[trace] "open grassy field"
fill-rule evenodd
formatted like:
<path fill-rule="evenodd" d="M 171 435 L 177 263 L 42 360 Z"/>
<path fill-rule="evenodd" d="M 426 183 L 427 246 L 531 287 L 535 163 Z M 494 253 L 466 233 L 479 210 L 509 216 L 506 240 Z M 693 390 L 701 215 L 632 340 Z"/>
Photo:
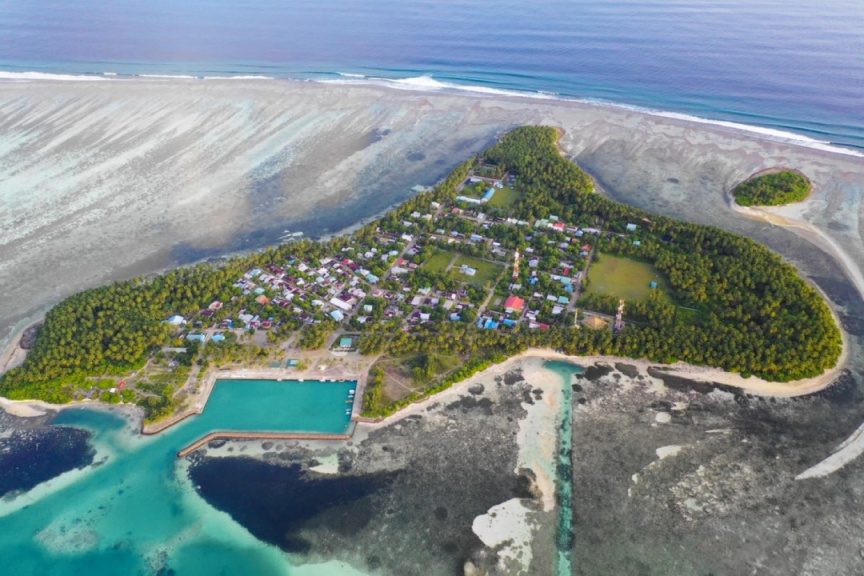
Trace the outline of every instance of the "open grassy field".
<path fill-rule="evenodd" d="M 503 265 L 485 261 L 480 259 L 462 255 L 454 264 L 449 273 L 453 277 L 460 281 L 482 288 L 488 282 L 493 284 L 502 273 L 504 269 Z M 460 272 L 460 268 L 462 264 L 466 265 L 477 270 L 476 274 L 472 277 Z"/>
<path fill-rule="evenodd" d="M 491 186 L 487 181 L 480 182 L 466 185 L 460 193 L 460 195 L 468 197 L 480 199 Z"/>
<path fill-rule="evenodd" d="M 589 275 L 590 284 L 587 291 L 612 295 L 629 300 L 640 300 L 647 299 L 652 290 L 649 283 L 657 282 L 659 290 L 668 302 L 668 288 L 665 281 L 651 265 L 626 258 L 614 256 L 607 254 L 601 254 L 599 261 L 593 263 L 590 268 Z"/>
<path fill-rule="evenodd" d="M 413 393 L 424 389 L 439 378 L 457 368 L 462 364 L 462 360 L 457 354 L 447 354 L 435 353 L 433 354 L 413 354 L 395 357 L 383 356 L 376 365 L 384 370 L 383 389 L 388 403 L 399 400 Z M 414 370 L 416 366 L 428 366 L 421 378 Z"/>
<path fill-rule="evenodd" d="M 422 268 L 428 272 L 439 273 L 444 272 L 447 266 L 454 257 L 454 253 L 441 250 L 437 250 L 429 260 L 422 264 Z"/>
<path fill-rule="evenodd" d="M 519 199 L 520 195 L 515 189 L 509 186 L 504 186 L 503 188 L 497 189 L 493 197 L 488 203 L 489 206 L 499 208 L 509 208 Z"/>

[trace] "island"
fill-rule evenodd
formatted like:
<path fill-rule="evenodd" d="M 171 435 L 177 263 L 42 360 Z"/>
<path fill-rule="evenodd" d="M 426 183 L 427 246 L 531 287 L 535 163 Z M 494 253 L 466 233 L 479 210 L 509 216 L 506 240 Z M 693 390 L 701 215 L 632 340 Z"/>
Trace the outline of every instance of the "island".
<path fill-rule="evenodd" d="M 775 169 L 761 172 L 737 186 L 732 192 L 735 202 L 741 206 L 780 206 L 804 200 L 810 193 L 812 186 L 809 180 L 801 173 L 793 170 Z"/>
<path fill-rule="evenodd" d="M 270 373 L 286 374 L 351 358 L 364 373 L 357 416 L 380 418 L 531 348 L 577 357 L 604 355 L 709 366 L 777 383 L 815 377 L 836 365 L 843 347 L 841 334 L 825 299 L 789 264 L 761 244 L 718 228 L 688 223 L 615 202 L 595 192 L 591 178 L 559 153 L 556 128 L 523 126 L 508 133 L 486 151 L 456 167 L 448 177 L 352 234 L 321 241 L 296 238 L 265 250 L 90 289 L 66 299 L 49 311 L 23 364 L 0 376 L 0 395 L 12 399 L 38 399 L 57 404 L 88 399 L 141 405 L 150 425 L 200 410 L 201 398 L 217 379 L 246 370 L 255 377 Z"/>

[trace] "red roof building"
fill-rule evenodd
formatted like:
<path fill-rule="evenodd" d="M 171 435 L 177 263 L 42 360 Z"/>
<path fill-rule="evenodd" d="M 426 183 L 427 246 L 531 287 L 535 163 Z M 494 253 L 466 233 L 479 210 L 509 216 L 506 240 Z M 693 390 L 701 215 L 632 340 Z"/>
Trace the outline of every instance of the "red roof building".
<path fill-rule="evenodd" d="M 525 304 L 525 300 L 519 297 L 515 296 L 509 296 L 505 302 L 505 309 L 509 312 L 521 312 Z"/>

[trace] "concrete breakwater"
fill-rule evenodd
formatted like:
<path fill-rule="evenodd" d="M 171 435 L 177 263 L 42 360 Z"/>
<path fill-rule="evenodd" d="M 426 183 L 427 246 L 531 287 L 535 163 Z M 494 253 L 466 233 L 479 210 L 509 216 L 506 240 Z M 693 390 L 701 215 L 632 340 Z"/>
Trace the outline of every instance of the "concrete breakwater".
<path fill-rule="evenodd" d="M 316 440 L 339 441 L 351 440 L 351 436 L 347 434 L 294 433 L 241 432 L 237 431 L 224 431 L 220 432 L 214 432 L 207 435 L 178 452 L 178 458 L 182 458 L 193 452 L 199 448 L 214 440 L 226 439 L 260 439 L 283 440 Z"/>
<path fill-rule="evenodd" d="M 143 426 L 141 432 L 143 435 L 155 435 L 174 425 L 175 425 L 189 417 L 202 414 L 203 410 L 199 408 L 193 408 L 158 423 L 148 426 Z"/>

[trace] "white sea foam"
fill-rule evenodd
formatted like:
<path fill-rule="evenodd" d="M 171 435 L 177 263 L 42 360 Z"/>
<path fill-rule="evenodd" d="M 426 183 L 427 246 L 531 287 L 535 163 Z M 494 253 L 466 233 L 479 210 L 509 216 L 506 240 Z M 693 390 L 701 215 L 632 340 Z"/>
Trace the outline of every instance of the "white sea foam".
<path fill-rule="evenodd" d="M 388 86 L 397 89 L 436 92 L 441 91 L 454 91 L 501 96 L 575 102 L 597 106 L 629 110 L 649 115 L 701 124 L 717 126 L 755 134 L 770 140 L 856 157 L 864 157 L 864 152 L 836 145 L 829 141 L 818 140 L 796 133 L 770 128 L 719 120 L 714 120 L 682 113 L 665 111 L 595 99 L 565 97 L 554 93 L 540 91 L 534 92 L 526 91 L 506 90 L 482 86 L 474 86 L 442 82 L 427 75 L 401 79 L 390 79 L 356 74 L 338 73 L 346 79 L 325 79 L 318 82 L 341 84 L 368 84 Z"/>
<path fill-rule="evenodd" d="M 275 80 L 275 78 L 273 77 L 261 75 L 238 75 L 234 76 L 204 76 L 203 79 L 206 80 Z"/>
<path fill-rule="evenodd" d="M 18 72 L 0 71 L 0 80 L 36 80 L 89 81 L 103 81 L 108 79 L 101 76 L 91 75 L 82 75 L 54 74 L 38 72 Z"/>
<path fill-rule="evenodd" d="M 340 73 L 338 74 L 348 79 L 332 79 L 318 80 L 323 83 L 348 84 L 354 84 L 358 83 L 387 86 L 397 89 L 419 91 L 456 91 L 491 95 L 532 98 L 548 100 L 553 99 L 559 99 L 557 95 L 546 92 L 524 92 L 512 90 L 505 90 L 482 86 L 476 86 L 443 82 L 426 75 L 401 79 L 392 79 L 370 76 L 365 76 L 360 74 Z"/>
<path fill-rule="evenodd" d="M 766 139 L 844 155 L 864 158 L 864 152 L 840 146 L 826 140 L 819 140 L 788 131 L 721 120 L 714 120 L 677 112 L 671 112 L 595 99 L 584 99 L 564 97 L 554 93 L 539 91 L 521 91 L 443 82 L 428 75 L 398 79 L 391 79 L 339 71 L 341 78 L 317 80 L 317 82 L 335 84 L 370 84 L 390 87 L 396 89 L 431 92 L 450 91 L 497 96 L 566 101 L 634 111 L 660 117 L 700 124 L 717 126 L 758 135 Z M 104 72 L 100 75 L 85 75 L 53 74 L 38 72 L 16 72 L 0 71 L 0 80 L 105 81 L 117 75 L 113 72 Z M 235 76 L 204 76 L 204 80 L 276 80 L 272 77 L 261 75 L 239 75 Z M 139 78 L 171 80 L 175 79 L 188 80 L 203 79 L 193 75 L 139 74 Z"/>
<path fill-rule="evenodd" d="M 198 79 L 198 77 L 190 75 L 178 75 L 156 74 L 141 74 L 137 76 L 141 78 L 156 79 Z"/>
<path fill-rule="evenodd" d="M 810 148 L 823 150 L 841 154 L 859 157 L 864 157 L 864 153 L 859 151 L 837 146 L 828 141 L 818 140 L 794 133 L 781 130 L 726 121 L 708 119 L 680 113 L 649 110 L 643 110 L 651 115 L 696 123 L 720 126 L 736 130 L 754 133 L 767 137 L 772 140 L 776 140 Z"/>

